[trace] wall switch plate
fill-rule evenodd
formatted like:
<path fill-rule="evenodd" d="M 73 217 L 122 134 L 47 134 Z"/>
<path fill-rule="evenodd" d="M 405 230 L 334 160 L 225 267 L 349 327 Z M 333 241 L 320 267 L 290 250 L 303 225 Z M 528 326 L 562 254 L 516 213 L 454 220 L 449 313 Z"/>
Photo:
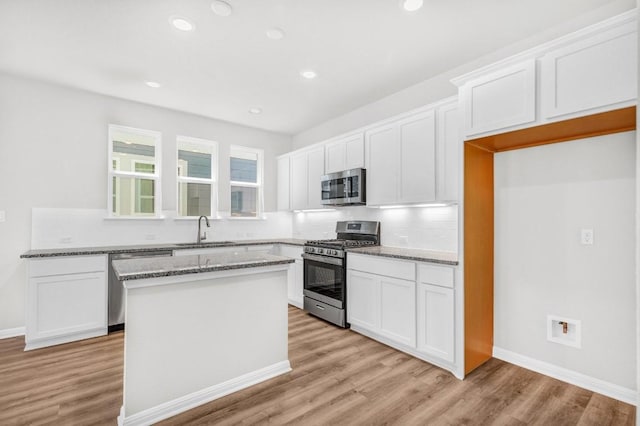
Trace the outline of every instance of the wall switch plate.
<path fill-rule="evenodd" d="M 584 245 L 593 245 L 594 243 L 594 234 L 593 229 L 581 229 L 581 244 Z"/>
<path fill-rule="evenodd" d="M 6 212 L 4 211 L 0 211 L 0 222 L 5 222 L 6 220 Z"/>

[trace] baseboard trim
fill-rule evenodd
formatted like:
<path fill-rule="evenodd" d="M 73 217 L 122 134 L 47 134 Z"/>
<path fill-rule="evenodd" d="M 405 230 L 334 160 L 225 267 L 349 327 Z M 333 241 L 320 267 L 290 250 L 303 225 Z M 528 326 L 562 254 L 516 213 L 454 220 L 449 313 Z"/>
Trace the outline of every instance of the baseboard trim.
<path fill-rule="evenodd" d="M 125 418 L 124 407 L 122 407 L 118 422 L 118 426 L 142 426 L 150 425 L 227 395 L 291 371 L 290 362 L 286 360 L 243 375 L 219 384 L 192 393 L 145 410 Z"/>
<path fill-rule="evenodd" d="M 17 327 L 15 328 L 0 330 L 0 339 L 12 338 L 13 337 L 21 336 L 25 335 L 25 327 Z"/>
<path fill-rule="evenodd" d="M 80 340 L 103 336 L 108 334 L 107 327 L 101 327 L 99 328 L 55 337 L 43 338 L 26 341 L 25 347 L 24 351 L 28 351 L 56 345 L 68 343 Z"/>
<path fill-rule="evenodd" d="M 571 384 L 624 402 L 636 406 L 638 405 L 638 396 L 635 390 L 624 387 L 571 370 L 561 367 L 494 346 L 493 349 L 493 357 L 548 376 Z"/>

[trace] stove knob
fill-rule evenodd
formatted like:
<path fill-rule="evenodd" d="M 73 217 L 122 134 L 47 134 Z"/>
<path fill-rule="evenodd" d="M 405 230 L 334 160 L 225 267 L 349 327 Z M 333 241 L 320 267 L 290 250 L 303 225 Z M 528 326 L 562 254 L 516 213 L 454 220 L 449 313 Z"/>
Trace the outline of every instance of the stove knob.
<path fill-rule="evenodd" d="M 324 253 L 324 250 L 321 248 L 320 247 L 317 251 L 318 254 L 320 254 Z"/>

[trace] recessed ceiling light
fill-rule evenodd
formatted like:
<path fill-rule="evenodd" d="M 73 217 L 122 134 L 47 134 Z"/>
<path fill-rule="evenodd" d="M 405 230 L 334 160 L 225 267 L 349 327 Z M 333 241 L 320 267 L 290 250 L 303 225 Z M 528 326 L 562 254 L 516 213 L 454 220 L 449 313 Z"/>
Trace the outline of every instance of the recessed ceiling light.
<path fill-rule="evenodd" d="M 161 84 L 157 82 L 153 81 L 148 81 L 144 83 L 151 88 L 157 88 L 161 87 Z"/>
<path fill-rule="evenodd" d="M 258 114 L 262 113 L 262 109 L 261 108 L 253 107 L 248 110 L 251 114 Z"/>
<path fill-rule="evenodd" d="M 423 5 L 423 0 L 401 0 L 401 5 L 404 10 L 411 12 L 419 10 Z"/>
<path fill-rule="evenodd" d="M 283 38 L 284 38 L 285 34 L 283 30 L 279 28 L 272 28 L 268 30 L 267 29 L 266 34 L 269 39 L 275 40 L 279 40 Z"/>
<path fill-rule="evenodd" d="M 186 32 L 195 30 L 194 29 L 194 25 L 188 20 L 182 17 L 172 17 L 170 20 L 171 24 L 177 29 Z"/>
<path fill-rule="evenodd" d="M 214 0 L 211 5 L 213 12 L 220 16 L 225 17 L 229 17 L 232 13 L 232 8 L 230 4 L 224 1 L 220 0 Z"/>
<path fill-rule="evenodd" d="M 305 70 L 300 73 L 301 76 L 307 79 L 313 79 L 317 77 L 317 73 L 315 71 L 311 70 Z"/>

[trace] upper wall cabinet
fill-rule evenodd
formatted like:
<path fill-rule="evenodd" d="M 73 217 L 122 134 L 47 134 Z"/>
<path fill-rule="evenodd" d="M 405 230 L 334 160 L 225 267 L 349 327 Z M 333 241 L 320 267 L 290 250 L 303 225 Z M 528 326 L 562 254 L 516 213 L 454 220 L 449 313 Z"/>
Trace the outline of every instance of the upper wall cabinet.
<path fill-rule="evenodd" d="M 463 110 L 465 139 L 472 139 L 631 106 L 636 104 L 638 86 L 637 81 L 637 15 L 633 10 L 562 37 L 453 80 L 459 88 L 460 104 Z"/>
<path fill-rule="evenodd" d="M 435 201 L 456 201 L 458 189 L 459 151 L 459 122 L 456 101 L 450 101 L 436 108 L 431 108 L 370 129 L 365 134 L 365 143 L 367 178 L 367 204 L 373 206 L 396 204 L 406 204 L 427 203 Z"/>
<path fill-rule="evenodd" d="M 473 135 L 522 124 L 533 122 L 535 118 L 535 68 L 535 60 L 531 59 L 489 74 L 469 82 L 460 88 L 465 114 L 465 135 Z"/>
<path fill-rule="evenodd" d="M 325 146 L 325 172 L 327 174 L 351 169 L 364 167 L 364 133 L 360 133 L 329 142 Z"/>
<path fill-rule="evenodd" d="M 542 118 L 552 118 L 564 115 L 597 109 L 601 110 L 625 101 L 633 101 L 637 96 L 637 39 L 634 22 L 626 24 L 594 35 L 548 53 L 541 58 Z"/>
<path fill-rule="evenodd" d="M 316 209 L 322 207 L 321 200 L 321 177 L 324 173 L 324 146 L 320 146 L 313 149 L 295 153 L 291 155 L 291 172 L 290 176 L 291 190 L 291 207 L 293 210 Z"/>
<path fill-rule="evenodd" d="M 284 210 L 291 210 L 290 174 L 291 172 L 290 162 L 291 160 L 289 155 L 285 155 L 277 158 L 277 210 L 281 211 Z"/>

